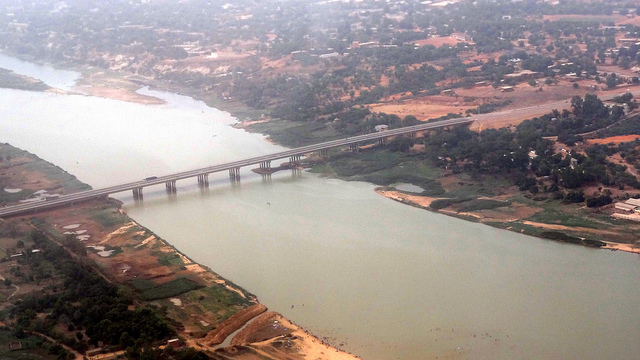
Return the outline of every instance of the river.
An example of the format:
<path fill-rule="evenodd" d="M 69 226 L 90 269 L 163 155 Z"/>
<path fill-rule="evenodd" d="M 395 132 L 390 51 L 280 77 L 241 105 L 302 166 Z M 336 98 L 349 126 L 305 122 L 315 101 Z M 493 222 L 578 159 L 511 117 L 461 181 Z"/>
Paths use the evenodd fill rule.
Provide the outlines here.
<path fill-rule="evenodd" d="M 176 198 L 167 196 L 162 186 L 145 190 L 144 201 L 136 204 L 129 193 L 117 194 L 130 216 L 177 247 L 182 252 L 257 295 L 262 303 L 336 345 L 369 360 L 471 359 L 640 359 L 640 307 L 634 302 L 640 299 L 640 265 L 637 255 L 585 248 L 542 240 L 406 206 L 375 194 L 372 184 L 327 179 L 308 173 L 279 172 L 266 181 L 243 167 L 241 184 L 231 185 L 226 173 L 211 177 L 211 188 L 202 192 L 194 179 L 180 181 Z M 209 108 L 203 103 L 181 95 L 144 89 L 140 92 L 167 100 L 165 105 L 142 105 L 92 97 L 0 89 L 0 140 L 29 151 L 61 167 L 96 188 L 282 150 L 260 136 L 230 127 L 236 120 L 227 113 Z M 37 78 L 43 73 L 59 81 L 67 76 L 55 69 L 22 62 L 4 62 L 0 57 L 0 66 Z"/>

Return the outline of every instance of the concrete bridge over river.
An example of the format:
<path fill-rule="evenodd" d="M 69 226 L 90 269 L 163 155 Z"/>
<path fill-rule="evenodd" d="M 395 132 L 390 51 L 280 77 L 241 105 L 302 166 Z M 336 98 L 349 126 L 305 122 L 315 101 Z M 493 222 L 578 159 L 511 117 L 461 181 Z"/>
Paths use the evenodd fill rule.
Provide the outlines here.
<path fill-rule="evenodd" d="M 44 209 L 102 197 L 112 194 L 132 190 L 135 199 L 141 199 L 143 188 L 164 183 L 168 192 L 176 192 L 176 181 L 189 178 L 197 178 L 199 185 L 208 186 L 208 174 L 228 171 L 233 182 L 239 180 L 240 168 L 259 164 L 260 168 L 268 171 L 271 167 L 271 161 L 288 158 L 291 164 L 298 164 L 303 155 L 314 152 L 320 152 L 323 157 L 327 157 L 329 149 L 337 147 L 348 146 L 353 150 L 357 150 L 361 142 L 378 141 L 382 144 L 389 137 L 400 135 L 409 135 L 413 137 L 418 132 L 440 128 L 469 124 L 476 120 L 475 117 L 469 117 L 422 124 L 336 140 L 297 148 L 262 156 L 176 173 L 162 176 L 145 178 L 145 180 L 122 184 L 104 188 L 85 191 L 40 201 L 4 207 L 0 209 L 0 217 L 5 217 L 29 213 Z"/>

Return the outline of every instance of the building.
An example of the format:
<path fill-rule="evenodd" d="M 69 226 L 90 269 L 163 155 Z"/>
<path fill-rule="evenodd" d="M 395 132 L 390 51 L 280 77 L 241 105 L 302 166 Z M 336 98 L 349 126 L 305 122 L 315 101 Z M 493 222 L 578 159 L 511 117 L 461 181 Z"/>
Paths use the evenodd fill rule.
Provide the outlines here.
<path fill-rule="evenodd" d="M 633 199 L 633 198 L 625 201 L 625 204 L 631 205 L 636 207 L 640 207 L 640 199 Z"/>
<path fill-rule="evenodd" d="M 179 338 L 175 338 L 167 341 L 167 346 L 170 346 L 174 348 L 179 348 L 185 345 L 185 343 L 181 340 Z"/>
<path fill-rule="evenodd" d="M 522 71 L 504 75 L 504 78 L 510 79 L 511 78 L 530 79 L 534 79 L 542 76 L 542 74 L 541 73 L 529 70 L 522 70 Z"/>
<path fill-rule="evenodd" d="M 379 125 L 375 126 L 375 131 L 378 132 L 387 131 L 389 127 L 390 126 L 386 125 L 382 124 L 384 125 Z"/>
<path fill-rule="evenodd" d="M 615 205 L 615 209 L 625 213 L 632 213 L 635 211 L 636 207 L 636 206 L 631 205 L 621 202 L 617 202 Z"/>

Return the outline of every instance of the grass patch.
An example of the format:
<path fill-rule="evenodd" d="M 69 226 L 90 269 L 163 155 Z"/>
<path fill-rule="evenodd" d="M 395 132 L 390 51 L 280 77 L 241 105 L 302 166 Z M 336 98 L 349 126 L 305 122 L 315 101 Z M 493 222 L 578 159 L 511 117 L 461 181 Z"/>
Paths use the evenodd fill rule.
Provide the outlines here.
<path fill-rule="evenodd" d="M 22 90 L 35 91 L 45 91 L 51 88 L 42 81 L 18 74 L 10 70 L 0 68 L 0 88 L 5 88 Z"/>
<path fill-rule="evenodd" d="M 607 245 L 603 242 L 597 240 L 583 239 L 560 232 L 554 231 L 546 231 L 541 233 L 540 232 L 540 236 L 547 239 L 568 243 L 575 244 L 592 247 L 601 247 Z"/>
<path fill-rule="evenodd" d="M 488 210 L 511 205 L 510 201 L 500 201 L 488 199 L 476 199 L 465 202 L 464 206 L 459 210 L 462 212 L 471 212 L 483 210 Z"/>
<path fill-rule="evenodd" d="M 334 129 L 332 123 L 316 122 L 305 122 L 299 123 L 279 119 L 275 119 L 268 122 L 253 124 L 247 127 L 249 131 L 267 134 L 276 142 L 289 147 L 297 147 L 319 143 L 347 137 Z"/>
<path fill-rule="evenodd" d="M 214 284 L 214 285 L 183 295 L 184 298 L 192 302 L 196 302 L 205 309 L 210 312 L 218 315 L 218 323 L 223 322 L 237 312 L 239 308 L 246 307 L 254 304 L 247 298 L 241 296 L 237 292 L 229 290 L 223 284 Z"/>
<path fill-rule="evenodd" d="M 141 290 L 140 297 L 142 300 L 149 301 L 177 296 L 193 290 L 195 290 L 203 287 L 203 285 L 199 284 L 194 281 L 187 278 L 179 278 L 168 282 Z M 147 284 L 141 283 L 136 283 L 137 286 L 144 286 Z"/>
<path fill-rule="evenodd" d="M 374 173 L 379 171 L 391 169 L 403 162 L 401 154 L 383 151 L 368 151 L 363 153 L 353 154 L 345 154 L 332 160 L 330 164 L 332 168 L 339 177 L 348 177 L 361 176 Z"/>
<path fill-rule="evenodd" d="M 171 267 L 173 265 L 180 266 L 184 266 L 184 262 L 180 256 L 176 253 L 159 253 L 161 254 L 157 254 L 158 258 L 158 263 L 163 266 Z"/>
<path fill-rule="evenodd" d="M 35 155 L 7 144 L 0 144 L 0 162 L 7 162 L 11 159 L 19 158 L 23 157 L 31 160 L 19 166 L 28 171 L 36 171 L 41 173 L 50 180 L 61 183 L 65 193 L 68 193 L 92 189 L 89 185 L 83 183 L 74 176 L 68 173 L 62 169 L 40 158 Z"/>
<path fill-rule="evenodd" d="M 49 354 L 47 350 L 52 344 L 45 342 L 42 338 L 35 336 L 26 334 L 24 337 L 18 338 L 12 335 L 8 328 L 0 329 L 0 359 L 30 360 L 43 359 L 49 359 L 53 360 L 57 358 L 57 356 Z M 12 351 L 5 347 L 12 343 L 19 342 L 23 345 L 21 350 L 14 350 Z"/>
<path fill-rule="evenodd" d="M 23 165 L 23 168 L 30 171 L 37 171 L 45 175 L 48 179 L 61 182 L 63 188 L 65 193 L 70 193 L 92 189 L 89 185 L 83 183 L 74 176 L 68 173 L 59 167 L 52 164 L 41 159 L 37 158 L 37 160 Z"/>
<path fill-rule="evenodd" d="M 5 190 L 0 189 L 0 204 L 11 203 L 17 202 L 20 200 L 25 199 L 29 197 L 33 194 L 33 191 L 28 190 L 24 189 L 19 192 L 15 193 L 10 193 L 3 191 Z"/>
<path fill-rule="evenodd" d="M 585 213 L 582 217 L 566 213 L 566 212 L 545 207 L 544 211 L 539 212 L 527 218 L 527 220 L 550 224 L 557 224 L 572 227 L 582 227 L 596 229 L 606 229 L 613 225 L 587 218 Z"/>
<path fill-rule="evenodd" d="M 157 286 L 155 283 L 149 280 L 143 279 L 134 279 L 127 282 L 127 284 L 131 286 L 135 289 L 139 291 L 145 291 Z"/>
<path fill-rule="evenodd" d="M 108 208 L 96 211 L 91 215 L 91 219 L 99 223 L 106 228 L 118 225 L 122 225 L 130 221 L 129 219 L 115 208 L 113 207 L 108 207 Z"/>
<path fill-rule="evenodd" d="M 474 200 L 474 198 L 453 198 L 449 199 L 439 199 L 435 200 L 431 203 L 429 207 L 432 209 L 438 210 L 443 209 L 450 206 L 454 204 L 461 203 L 469 201 Z"/>

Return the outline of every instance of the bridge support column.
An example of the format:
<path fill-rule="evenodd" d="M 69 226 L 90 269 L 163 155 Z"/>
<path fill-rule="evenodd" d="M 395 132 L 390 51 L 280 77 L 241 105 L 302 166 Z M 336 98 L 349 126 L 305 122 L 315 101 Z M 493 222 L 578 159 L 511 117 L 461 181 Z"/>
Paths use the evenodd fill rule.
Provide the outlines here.
<path fill-rule="evenodd" d="M 263 169 L 267 169 L 267 170 L 271 169 L 271 161 L 265 161 L 260 163 L 260 168 Z"/>
<path fill-rule="evenodd" d="M 328 149 L 322 149 L 320 152 L 320 156 L 324 159 L 328 159 L 329 156 Z"/>
<path fill-rule="evenodd" d="M 387 143 L 387 138 L 382 138 L 378 139 L 378 144 L 383 145 Z"/>
<path fill-rule="evenodd" d="M 133 194 L 134 200 L 142 200 L 143 196 L 142 187 L 138 187 L 140 188 L 135 188 L 131 191 L 133 191 Z"/>
<path fill-rule="evenodd" d="M 209 187 L 208 174 L 201 174 L 197 177 L 198 179 L 198 183 L 200 187 Z"/>
<path fill-rule="evenodd" d="M 240 180 L 240 169 L 238 166 L 237 168 L 233 168 L 229 169 L 229 175 L 233 183 L 234 182 L 239 182 Z"/>
<path fill-rule="evenodd" d="M 359 152 L 359 143 L 353 143 L 355 144 L 350 144 L 349 146 L 351 151 L 355 153 Z"/>
<path fill-rule="evenodd" d="M 411 139 L 415 139 L 417 134 L 415 133 L 417 132 L 411 132 L 409 135 L 409 136 Z"/>
<path fill-rule="evenodd" d="M 175 180 L 170 180 L 172 181 L 167 181 L 165 184 L 167 193 L 176 193 L 177 189 Z"/>
<path fill-rule="evenodd" d="M 298 166 L 300 164 L 301 156 L 302 155 L 294 155 L 289 158 L 290 165 L 294 165 Z"/>

